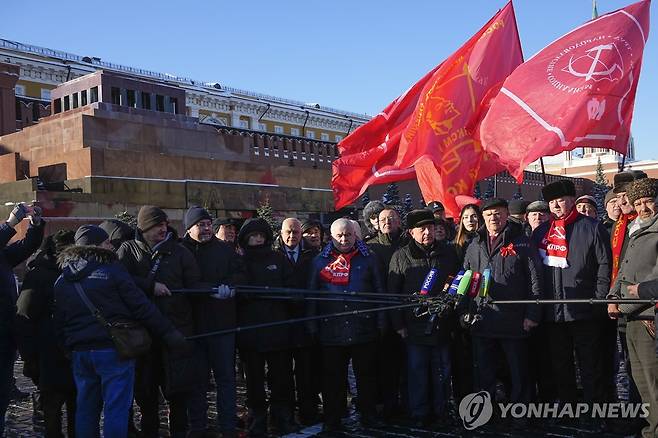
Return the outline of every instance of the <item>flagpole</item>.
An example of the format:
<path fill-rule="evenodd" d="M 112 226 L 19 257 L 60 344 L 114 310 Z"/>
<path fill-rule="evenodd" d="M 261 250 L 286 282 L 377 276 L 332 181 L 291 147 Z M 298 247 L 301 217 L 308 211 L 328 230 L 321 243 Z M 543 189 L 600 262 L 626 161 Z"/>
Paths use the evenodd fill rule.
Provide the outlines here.
<path fill-rule="evenodd" d="M 544 185 L 547 185 L 547 182 L 545 168 L 543 160 L 543 157 L 540 157 L 540 162 L 541 166 L 542 174 Z"/>

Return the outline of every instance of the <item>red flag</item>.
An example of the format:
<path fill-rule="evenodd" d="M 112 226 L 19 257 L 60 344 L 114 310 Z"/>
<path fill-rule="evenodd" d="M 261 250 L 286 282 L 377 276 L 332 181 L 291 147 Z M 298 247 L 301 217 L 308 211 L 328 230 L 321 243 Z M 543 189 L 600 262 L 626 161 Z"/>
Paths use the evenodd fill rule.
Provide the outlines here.
<path fill-rule="evenodd" d="M 438 65 L 408 90 L 389 104 L 386 108 L 367 123 L 361 126 L 339 143 L 338 148 L 342 158 L 333 162 L 332 186 L 335 200 L 335 208 L 339 209 L 351 203 L 359 197 L 370 185 L 415 178 L 414 168 L 401 169 L 393 166 L 396 158 L 402 132 L 408 124 L 421 92 L 425 85 L 439 67 Z"/>
<path fill-rule="evenodd" d="M 575 29 L 549 45 L 514 71 L 505 82 L 480 127 L 480 137 L 485 151 L 497 155 L 502 164 L 521 182 L 524 168 L 538 158 L 583 146 L 612 149 L 626 154 L 634 103 L 644 47 L 649 31 L 649 0 L 645 0 L 597 18 Z"/>
<path fill-rule="evenodd" d="M 455 216 L 460 212 L 453 196 L 463 194 L 470 195 L 477 180 L 490 175 L 501 169 L 493 160 L 480 167 L 484 154 L 472 134 L 486 107 L 487 96 L 494 96 L 503 81 L 523 60 L 511 1 L 500 11 L 461 48 L 429 73 L 373 120 L 356 131 L 339 145 L 342 157 L 334 162 L 332 182 L 337 209 L 352 202 L 370 185 L 413 178 L 415 169 L 425 200 L 442 200 L 449 215 Z M 429 165 L 416 165 L 420 161 L 428 161 Z M 422 176 L 418 175 L 419 170 L 426 173 Z"/>

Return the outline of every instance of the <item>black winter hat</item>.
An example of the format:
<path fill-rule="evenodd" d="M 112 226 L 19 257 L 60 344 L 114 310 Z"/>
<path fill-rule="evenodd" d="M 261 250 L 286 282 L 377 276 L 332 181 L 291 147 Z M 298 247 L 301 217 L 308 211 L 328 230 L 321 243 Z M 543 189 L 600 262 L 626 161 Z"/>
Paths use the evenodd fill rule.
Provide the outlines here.
<path fill-rule="evenodd" d="M 547 202 L 538 200 L 531 203 L 527 206 L 526 211 L 527 213 L 534 212 L 544 212 L 548 213 L 550 210 Z"/>
<path fill-rule="evenodd" d="M 306 219 L 301 222 L 301 229 L 302 233 L 307 232 L 310 228 L 317 227 L 320 231 L 321 234 L 323 230 L 322 224 L 319 221 L 310 219 Z"/>
<path fill-rule="evenodd" d="M 117 219 L 110 219 L 102 222 L 99 226 L 108 234 L 110 241 L 115 248 L 117 248 L 125 241 L 133 239 L 135 235 L 135 229 L 127 223 Z"/>
<path fill-rule="evenodd" d="M 186 231 L 188 230 L 197 223 L 204 219 L 212 220 L 212 218 L 208 211 L 202 207 L 198 206 L 191 206 L 186 212 L 184 216 L 184 226 Z"/>
<path fill-rule="evenodd" d="M 76 246 L 88 246 L 92 245 L 95 246 L 99 245 L 105 241 L 109 238 L 108 234 L 100 227 L 96 225 L 81 225 L 77 230 L 74 237 Z"/>
<path fill-rule="evenodd" d="M 220 226 L 225 225 L 223 226 L 230 225 L 236 226 L 238 225 L 236 220 L 232 218 L 218 218 L 213 221 L 212 225 L 214 233 L 218 231 Z"/>
<path fill-rule="evenodd" d="M 273 232 L 270 226 L 266 220 L 262 218 L 258 217 L 256 218 L 251 218 L 246 221 L 240 229 L 238 233 L 238 242 L 241 247 L 246 247 L 247 241 L 249 234 L 256 232 L 261 232 L 265 234 L 266 238 L 265 246 L 271 245 L 273 241 Z"/>
<path fill-rule="evenodd" d="M 631 171 L 626 171 L 615 174 L 614 178 L 614 182 L 613 191 L 615 194 L 619 193 L 626 192 L 629 184 L 636 180 L 648 178 L 645 172 L 637 170 L 629 170 Z"/>
<path fill-rule="evenodd" d="M 439 201 L 431 201 L 427 206 L 428 210 L 429 208 L 433 213 L 440 210 L 445 210 L 444 205 Z"/>
<path fill-rule="evenodd" d="M 168 218 L 166 214 L 163 210 L 156 206 L 146 205 L 141 207 L 138 213 L 137 224 L 138 229 L 144 232 L 168 220 Z"/>
<path fill-rule="evenodd" d="M 508 203 L 505 199 L 499 198 L 490 198 L 492 199 L 485 200 L 481 206 L 481 211 L 483 212 L 486 210 L 499 207 L 509 208 L 509 204 Z"/>
<path fill-rule="evenodd" d="M 509 213 L 512 214 L 525 214 L 528 206 L 531 203 L 528 201 L 517 199 L 515 199 L 510 201 L 508 205 Z"/>
<path fill-rule="evenodd" d="M 406 218 L 407 226 L 409 230 L 429 224 L 435 224 L 436 220 L 434 216 L 432 211 L 428 209 L 416 209 L 418 210 L 413 210 L 408 213 Z"/>
<path fill-rule="evenodd" d="M 542 188 L 542 194 L 545 201 L 548 202 L 565 196 L 569 196 L 576 197 L 576 192 L 575 187 L 572 181 L 564 179 L 562 179 L 551 183 L 547 185 Z"/>

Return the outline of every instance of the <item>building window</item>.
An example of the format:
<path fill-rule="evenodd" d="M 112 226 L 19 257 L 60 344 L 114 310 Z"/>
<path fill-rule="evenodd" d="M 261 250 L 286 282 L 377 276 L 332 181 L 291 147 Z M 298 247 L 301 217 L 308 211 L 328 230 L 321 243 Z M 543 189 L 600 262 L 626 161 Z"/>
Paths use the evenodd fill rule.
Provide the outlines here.
<path fill-rule="evenodd" d="M 57 114 L 62 112 L 62 99 L 60 98 L 58 98 L 54 100 L 54 113 Z"/>
<path fill-rule="evenodd" d="M 335 142 L 340 142 L 343 138 L 343 136 L 339 135 L 335 135 Z"/>
<path fill-rule="evenodd" d="M 178 114 L 179 112 L 178 106 L 178 102 L 177 98 L 170 98 L 170 100 L 172 111 L 174 114 Z"/>
<path fill-rule="evenodd" d="M 244 120 L 239 120 L 239 127 L 243 129 L 247 129 L 249 128 L 249 124 L 248 121 Z"/>
<path fill-rule="evenodd" d="M 111 103 L 117 105 L 121 105 L 121 92 L 120 88 L 116 87 L 111 87 Z"/>
<path fill-rule="evenodd" d="M 267 127 L 266 124 L 262 123 L 258 123 L 258 130 L 261 131 L 267 131 Z"/>
<path fill-rule="evenodd" d="M 79 106 L 79 98 L 78 93 L 74 93 L 72 96 L 72 107 L 74 108 L 78 108 Z"/>
<path fill-rule="evenodd" d="M 315 132 L 313 131 L 307 131 L 306 133 L 306 137 L 310 139 L 315 139 Z"/>
<path fill-rule="evenodd" d="M 64 111 L 66 111 L 70 110 L 70 96 L 66 95 L 68 96 L 64 96 Z"/>
<path fill-rule="evenodd" d="M 321 133 L 321 140 L 324 141 L 329 141 L 329 134 L 325 133 Z"/>
<path fill-rule="evenodd" d="M 164 96 L 160 95 L 156 95 L 156 111 L 164 112 L 165 110 L 165 100 Z"/>
<path fill-rule="evenodd" d="M 92 87 L 90 90 L 90 103 L 94 103 L 98 101 L 98 87 L 96 86 L 97 87 Z"/>
<path fill-rule="evenodd" d="M 150 110 L 151 108 L 151 94 L 146 92 L 142 92 L 141 95 L 141 107 L 144 109 Z"/>
<path fill-rule="evenodd" d="M 275 125 L 274 128 L 274 132 L 277 134 L 283 134 L 284 130 L 283 126 Z"/>
<path fill-rule="evenodd" d="M 23 85 L 15 85 L 15 95 L 20 96 L 25 96 L 25 86 Z"/>
<path fill-rule="evenodd" d="M 291 128 L 291 135 L 294 136 L 299 136 L 300 134 L 299 128 Z"/>
<path fill-rule="evenodd" d="M 51 90 L 49 89 L 41 88 L 41 99 L 44 100 L 50 101 L 51 99 Z"/>
<path fill-rule="evenodd" d="M 80 93 L 80 105 L 83 106 L 87 105 L 88 101 L 87 94 L 87 90 L 82 90 Z"/>
<path fill-rule="evenodd" d="M 134 108 L 136 108 L 136 97 L 135 90 L 132 90 L 128 89 L 127 91 L 126 89 L 126 94 L 127 106 Z"/>

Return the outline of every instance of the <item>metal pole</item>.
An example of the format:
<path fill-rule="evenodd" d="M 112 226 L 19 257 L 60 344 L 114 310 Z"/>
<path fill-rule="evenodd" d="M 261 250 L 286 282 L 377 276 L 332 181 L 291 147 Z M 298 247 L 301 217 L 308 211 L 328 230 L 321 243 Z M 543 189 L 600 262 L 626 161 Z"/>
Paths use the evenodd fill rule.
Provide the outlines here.
<path fill-rule="evenodd" d="M 333 291 L 321 290 L 301 289 L 278 287 L 261 287 L 253 286 L 237 285 L 231 288 L 238 293 L 285 294 L 322 296 L 343 297 L 345 296 L 378 298 L 403 300 L 412 298 L 412 295 L 389 293 L 375 293 L 352 291 Z M 206 294 L 213 294 L 217 292 L 217 288 L 192 288 L 188 289 L 174 289 L 170 291 L 173 293 Z"/>
<path fill-rule="evenodd" d="M 545 168 L 543 160 L 543 157 L 540 157 L 540 162 L 541 166 L 542 174 L 544 185 L 547 185 L 547 182 Z"/>

